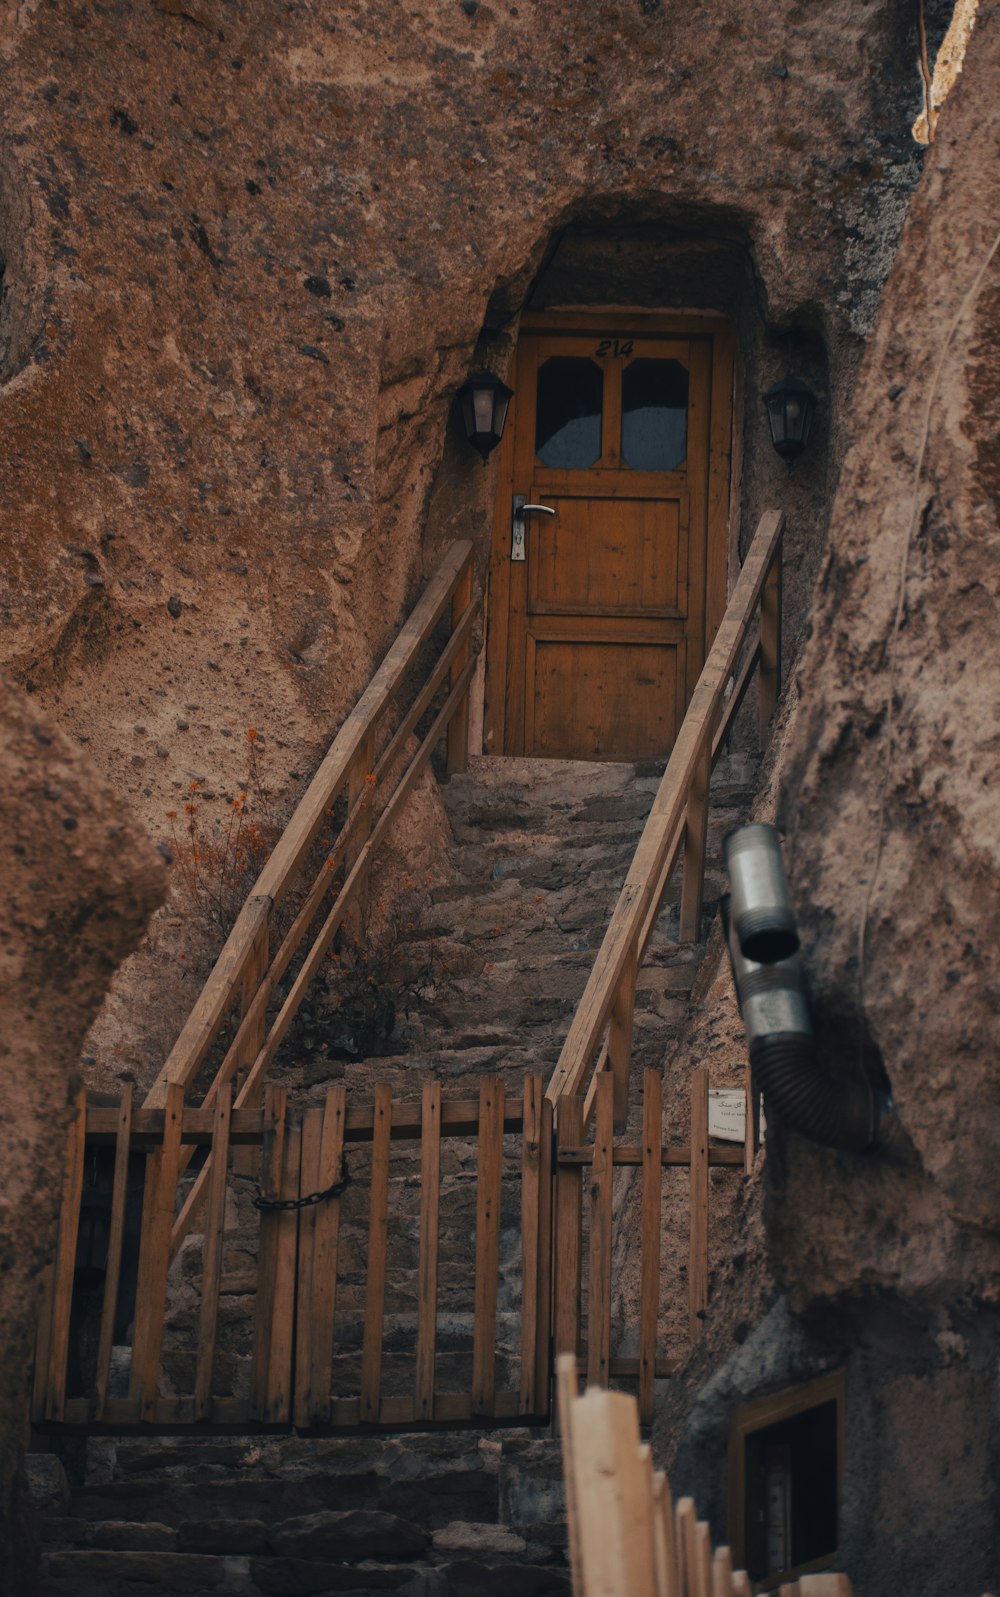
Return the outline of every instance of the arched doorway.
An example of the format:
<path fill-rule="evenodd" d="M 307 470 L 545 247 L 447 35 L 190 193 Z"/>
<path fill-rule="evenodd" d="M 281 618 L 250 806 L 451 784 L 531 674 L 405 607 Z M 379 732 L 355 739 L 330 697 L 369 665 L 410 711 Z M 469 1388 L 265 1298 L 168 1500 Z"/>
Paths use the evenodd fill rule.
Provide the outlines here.
<path fill-rule="evenodd" d="M 589 311 L 526 313 L 521 325 L 510 417 L 500 459 L 491 565 L 485 722 L 486 748 L 498 753 L 563 758 L 627 760 L 668 755 L 725 605 L 733 402 L 734 333 L 721 316 Z"/>

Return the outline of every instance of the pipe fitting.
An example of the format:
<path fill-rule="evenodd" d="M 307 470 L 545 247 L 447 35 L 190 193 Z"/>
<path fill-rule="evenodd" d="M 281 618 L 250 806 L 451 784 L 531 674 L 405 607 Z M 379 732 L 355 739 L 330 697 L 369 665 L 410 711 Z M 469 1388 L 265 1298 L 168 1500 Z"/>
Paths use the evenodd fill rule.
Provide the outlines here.
<path fill-rule="evenodd" d="M 769 1112 L 804 1137 L 822 1145 L 859 1152 L 871 1147 L 878 1139 L 881 1106 L 866 1078 L 833 1076 L 818 1059 L 802 964 L 797 952 L 784 959 L 766 964 L 747 958 L 741 949 L 728 896 L 722 900 L 721 910 L 738 1002 L 746 1030 L 752 1074 L 757 1088 L 763 1093 Z"/>
<path fill-rule="evenodd" d="M 731 886 L 731 920 L 743 957 L 766 966 L 786 960 L 798 951 L 799 940 L 777 835 L 773 827 L 762 822 L 735 828 L 724 840 L 725 860 Z"/>

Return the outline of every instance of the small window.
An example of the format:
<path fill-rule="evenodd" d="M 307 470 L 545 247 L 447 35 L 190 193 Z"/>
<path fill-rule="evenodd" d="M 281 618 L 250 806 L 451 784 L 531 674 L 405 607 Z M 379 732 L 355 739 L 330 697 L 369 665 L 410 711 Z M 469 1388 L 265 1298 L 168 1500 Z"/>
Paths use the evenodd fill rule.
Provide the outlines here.
<path fill-rule="evenodd" d="M 536 454 L 548 467 L 566 469 L 587 469 L 601 457 L 602 448 L 603 372 L 592 360 L 580 357 L 555 357 L 545 362 L 537 373 Z"/>
<path fill-rule="evenodd" d="M 828 1566 L 835 1558 L 839 1540 L 840 1492 L 842 1460 L 844 1376 L 839 1373 L 740 1407 L 733 1421 L 730 1452 L 730 1536 L 736 1558 L 760 1590 L 792 1580 L 804 1572 Z"/>
<path fill-rule="evenodd" d="M 687 456 L 688 371 L 676 360 L 639 359 L 625 367 L 622 376 L 622 458 L 633 469 L 651 471 L 674 471 Z"/>

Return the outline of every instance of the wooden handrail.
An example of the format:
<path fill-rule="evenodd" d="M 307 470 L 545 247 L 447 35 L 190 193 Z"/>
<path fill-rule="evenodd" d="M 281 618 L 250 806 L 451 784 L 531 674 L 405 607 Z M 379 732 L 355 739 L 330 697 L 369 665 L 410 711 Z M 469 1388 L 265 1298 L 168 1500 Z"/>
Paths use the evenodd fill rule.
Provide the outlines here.
<path fill-rule="evenodd" d="M 164 1108 L 171 1084 L 190 1088 L 234 1003 L 242 1001 L 242 1018 L 234 1040 L 204 1101 L 209 1106 L 237 1069 L 249 1068 L 250 1075 L 237 1101 L 238 1108 L 254 1103 L 263 1072 L 282 1040 L 309 983 L 301 978 L 307 968 L 310 980 L 342 922 L 363 889 L 375 851 L 427 761 L 438 738 L 447 730 L 449 771 L 464 768 L 465 743 L 457 728 L 465 725 L 468 688 L 473 670 L 472 629 L 477 607 L 472 600 L 473 546 L 468 540 L 453 542 L 362 696 L 344 722 L 253 887 L 207 981 L 147 1097 L 143 1108 Z M 349 812 L 339 837 L 320 867 L 290 930 L 272 959 L 267 943 L 274 913 L 299 877 L 333 804 L 349 789 Z M 379 723 L 415 667 L 421 651 L 451 606 L 451 635 L 426 682 L 377 759 L 374 752 Z M 323 903 L 342 862 L 347 876 L 268 1037 L 266 1020 L 267 1006 Z M 405 745 L 447 673 L 450 691 L 431 728 L 400 774 Z M 376 822 L 371 813 L 382 776 L 395 784 Z"/>
<path fill-rule="evenodd" d="M 695 688 L 612 917 L 545 1094 L 554 1106 L 585 1093 L 584 1116 L 588 1118 L 595 1099 L 596 1077 L 609 1066 L 615 1079 L 615 1121 L 620 1124 L 626 1115 L 636 977 L 681 847 L 685 843 L 685 872 L 681 906 L 681 939 L 697 938 L 700 928 L 710 770 L 758 663 L 760 667 L 759 722 L 763 742 L 780 686 L 780 565 L 784 515 L 771 510 L 762 516 L 724 617 Z M 761 629 L 727 699 L 724 691 L 735 670 L 759 606 Z"/>

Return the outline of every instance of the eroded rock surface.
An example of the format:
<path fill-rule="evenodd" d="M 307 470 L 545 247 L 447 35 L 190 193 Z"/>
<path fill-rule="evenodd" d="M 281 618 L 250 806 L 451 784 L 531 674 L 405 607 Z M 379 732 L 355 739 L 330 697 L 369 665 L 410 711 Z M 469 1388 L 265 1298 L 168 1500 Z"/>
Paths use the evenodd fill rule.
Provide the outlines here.
<path fill-rule="evenodd" d="M 5 895 L 0 917 L 0 1075 L 2 1081 L 0 1233 L 0 1470 L 0 1563 L 13 1591 L 30 1591 L 30 1540 L 24 1535 L 24 1491 L 18 1463 L 27 1432 L 26 1372 L 31 1366 L 40 1272 L 49 1261 L 65 1159 L 65 1137 L 82 1039 L 101 1002 L 115 966 L 134 948 L 165 887 L 163 862 L 88 759 L 20 692 L 8 686 L 0 688 L 0 845 Z"/>
<path fill-rule="evenodd" d="M 889 1286 L 908 1294 L 965 1293 L 994 1301 L 1000 1255 L 1000 1191 L 995 1150 L 1000 1129 L 997 920 L 1000 904 L 998 845 L 1000 618 L 996 557 L 1000 539 L 1000 263 L 998 149 L 1000 142 L 1000 11 L 985 7 L 960 80 L 942 114 L 931 167 L 914 203 L 858 391 L 855 442 L 847 458 L 833 517 L 831 550 L 817 593 L 813 629 L 799 672 L 801 699 L 782 774 L 782 814 L 821 1028 L 838 1041 L 833 1063 L 856 1069 L 863 1050 L 879 1057 L 911 1148 L 896 1160 L 852 1160 L 799 1147 L 791 1164 L 787 1200 L 775 1206 L 775 1246 L 788 1279 L 803 1294 Z M 822 1213 L 805 1194 L 823 1192 Z"/>

